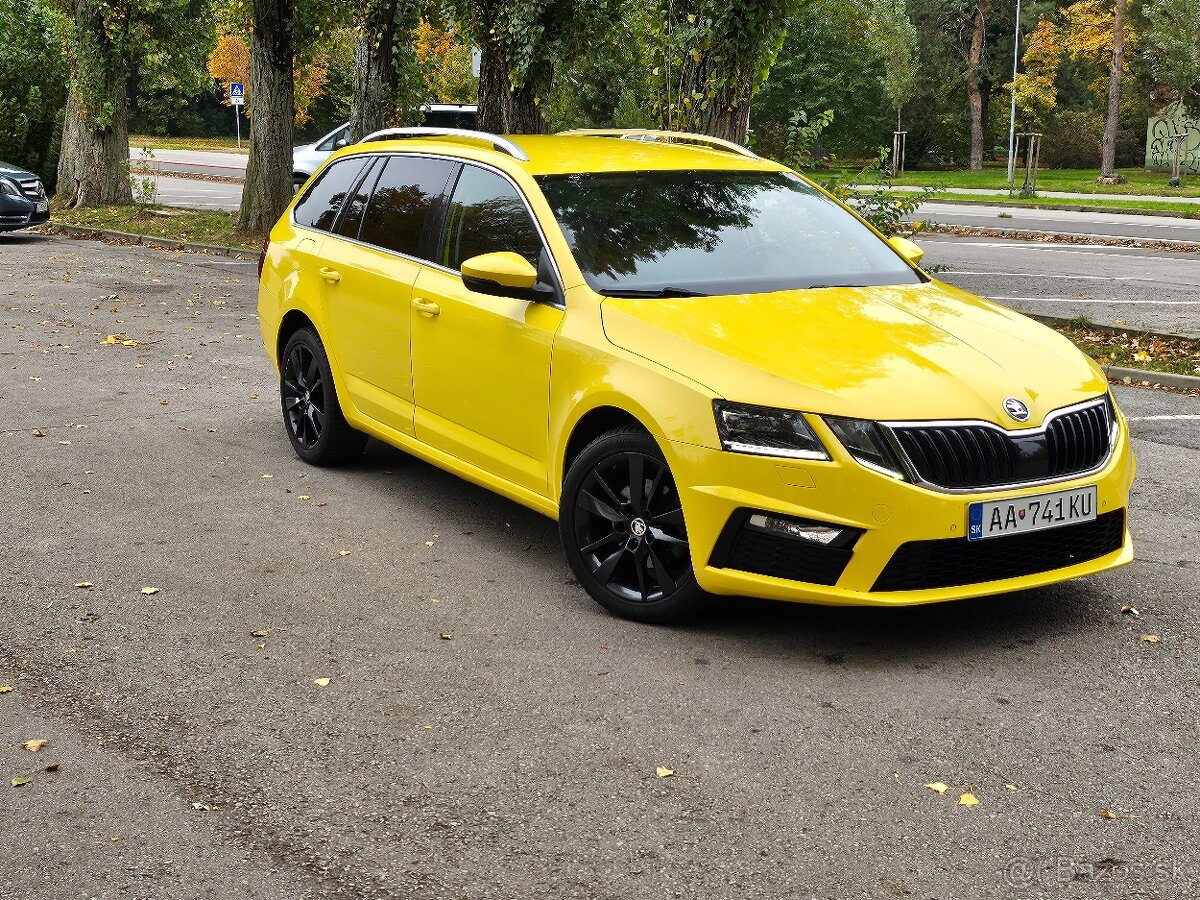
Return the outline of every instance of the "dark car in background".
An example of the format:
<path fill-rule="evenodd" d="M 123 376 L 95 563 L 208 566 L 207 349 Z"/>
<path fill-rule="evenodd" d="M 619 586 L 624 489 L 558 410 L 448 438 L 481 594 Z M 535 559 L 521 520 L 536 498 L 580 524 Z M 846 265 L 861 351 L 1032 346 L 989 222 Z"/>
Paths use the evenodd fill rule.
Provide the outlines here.
<path fill-rule="evenodd" d="M 41 178 L 30 172 L 0 161 L 0 232 L 19 229 L 45 223 L 49 218 L 49 202 Z"/>

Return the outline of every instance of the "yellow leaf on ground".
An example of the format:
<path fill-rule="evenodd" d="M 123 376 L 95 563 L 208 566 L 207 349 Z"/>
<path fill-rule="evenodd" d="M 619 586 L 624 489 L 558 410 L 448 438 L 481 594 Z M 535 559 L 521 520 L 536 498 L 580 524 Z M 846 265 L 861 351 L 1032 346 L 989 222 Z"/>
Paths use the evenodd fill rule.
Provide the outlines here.
<path fill-rule="evenodd" d="M 82 589 L 87 589 L 93 587 L 93 583 L 88 581 L 82 581 L 74 584 L 74 587 Z"/>
<path fill-rule="evenodd" d="M 12 779 L 11 782 L 12 787 L 21 787 L 30 784 L 32 780 L 30 777 L 18 777 Z"/>
<path fill-rule="evenodd" d="M 1115 820 L 1119 818 L 1117 814 L 1108 809 L 1104 809 L 1100 811 L 1100 816 L 1105 819 L 1111 820 Z"/>
<path fill-rule="evenodd" d="M 117 335 L 109 334 L 101 343 L 108 345 L 116 345 L 121 339 Z"/>
<path fill-rule="evenodd" d="M 1160 640 L 1158 636 L 1154 634 L 1140 634 L 1140 640 L 1147 643 L 1158 643 Z"/>
<path fill-rule="evenodd" d="M 1004 786 L 1007 791 L 1013 792 L 1018 790 L 1017 786 L 1010 784 L 1005 784 Z"/>
<path fill-rule="evenodd" d="M 663 766 L 657 766 L 655 771 L 657 778 L 663 778 L 675 776 L 674 770 Z"/>
<path fill-rule="evenodd" d="M 33 739 L 23 743 L 22 747 L 31 752 L 38 752 L 50 742 L 46 739 Z"/>
<path fill-rule="evenodd" d="M 161 590 L 159 588 L 150 586 L 142 587 L 140 593 L 144 595 L 152 595 L 157 593 Z"/>
<path fill-rule="evenodd" d="M 440 632 L 439 637 L 443 640 L 451 640 L 452 636 L 451 632 Z"/>
<path fill-rule="evenodd" d="M 0 694 L 10 693 L 15 689 L 9 684 L 0 684 Z"/>
<path fill-rule="evenodd" d="M 346 557 L 351 555 L 351 551 L 347 549 L 342 549 L 344 550 L 340 550 L 338 555 L 341 557 Z"/>
<path fill-rule="evenodd" d="M 271 630 L 267 629 L 259 629 L 251 632 L 252 636 L 259 637 L 264 637 L 269 636 Z"/>
<path fill-rule="evenodd" d="M 963 806 L 973 806 L 978 805 L 979 801 L 973 793 L 969 792 L 964 792 L 959 799 L 958 805 Z"/>
<path fill-rule="evenodd" d="M 923 785 L 927 788 L 939 794 L 944 794 L 948 789 L 948 785 L 941 782 L 934 782 Z"/>
<path fill-rule="evenodd" d="M 327 677 L 322 677 L 314 679 L 314 684 L 321 687 L 327 687 L 331 682 L 331 678 Z"/>

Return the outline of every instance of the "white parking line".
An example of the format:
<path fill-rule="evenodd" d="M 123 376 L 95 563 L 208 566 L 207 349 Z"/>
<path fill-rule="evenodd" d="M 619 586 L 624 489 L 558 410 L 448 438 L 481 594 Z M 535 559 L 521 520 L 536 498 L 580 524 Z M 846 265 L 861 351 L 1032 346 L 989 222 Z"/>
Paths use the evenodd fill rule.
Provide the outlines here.
<path fill-rule="evenodd" d="M 986 248 L 998 248 L 1027 250 L 1050 253 L 1097 256 L 1115 256 L 1127 259 L 1143 259 L 1159 263 L 1175 261 L 1192 263 L 1198 261 L 1184 256 L 1164 256 L 1136 255 L 1121 251 L 1146 249 L 1130 247 L 1106 247 L 1107 252 L 1098 250 L 1084 250 L 1050 247 L 1038 244 L 1003 242 L 986 242 L 947 239 L 937 240 L 924 237 L 918 242 L 922 244 L 937 243 L 944 243 L 952 245 Z M 1167 252 L 1173 248 L 1162 248 Z"/>
<path fill-rule="evenodd" d="M 996 302 L 1006 303 L 1015 301 L 1022 302 L 1077 303 L 1143 305 L 1169 305 L 1200 306 L 1200 300 L 1191 301 L 1173 300 L 1106 299 L 1102 298 L 1089 298 L 1037 297 L 993 297 L 986 297 L 986 299 Z"/>
<path fill-rule="evenodd" d="M 941 274 L 950 275 L 970 275 L 981 276 L 988 275 L 1016 277 L 1099 280 L 1112 281 L 1149 281 L 1157 283 L 1161 280 L 1152 277 L 1132 276 L 1087 275 L 1072 273 L 1033 273 L 989 271 L 971 271 L 951 270 Z"/>
<path fill-rule="evenodd" d="M 1179 415 L 1162 415 L 1135 417 L 1129 417 L 1129 421 L 1137 422 L 1148 421 L 1163 421 L 1200 420 L 1200 415 L 1183 414 Z"/>

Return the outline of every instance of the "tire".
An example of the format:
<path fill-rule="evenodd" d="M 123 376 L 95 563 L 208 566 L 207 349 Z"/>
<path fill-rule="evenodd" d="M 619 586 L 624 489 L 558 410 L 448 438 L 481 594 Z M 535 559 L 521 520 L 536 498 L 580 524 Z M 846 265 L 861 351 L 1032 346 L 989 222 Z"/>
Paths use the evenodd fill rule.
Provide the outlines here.
<path fill-rule="evenodd" d="M 344 419 L 337 396 L 328 359 L 318 335 L 313 329 L 306 327 L 295 332 L 288 341 L 281 357 L 280 394 L 285 429 L 297 455 L 309 464 L 325 467 L 348 463 L 360 455 L 367 441 L 367 435 L 352 428 Z"/>
<path fill-rule="evenodd" d="M 666 460 L 654 439 L 640 428 L 624 427 L 604 433 L 587 446 L 572 463 L 566 476 L 560 506 L 559 526 L 566 557 L 578 581 L 597 602 L 614 615 L 644 623 L 661 624 L 680 622 L 696 613 L 707 598 L 695 578 L 678 491 Z"/>

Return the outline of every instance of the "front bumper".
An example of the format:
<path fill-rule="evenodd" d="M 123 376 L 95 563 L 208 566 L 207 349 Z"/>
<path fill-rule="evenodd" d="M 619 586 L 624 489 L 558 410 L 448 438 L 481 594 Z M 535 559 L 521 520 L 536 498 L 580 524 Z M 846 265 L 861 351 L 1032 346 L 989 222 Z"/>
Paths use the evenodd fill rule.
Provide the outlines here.
<path fill-rule="evenodd" d="M 0 231 L 11 231 L 43 224 L 50 219 L 48 202 L 43 209 L 38 202 L 6 195 L 0 195 Z"/>
<path fill-rule="evenodd" d="M 902 482 L 864 468 L 833 443 L 830 462 L 795 461 L 732 453 L 672 442 L 667 450 L 682 500 L 697 580 L 702 588 L 712 593 L 841 605 L 906 605 L 944 601 L 1032 588 L 1099 572 L 1132 562 L 1133 550 L 1124 515 L 1136 469 L 1123 418 L 1114 450 L 1105 467 L 1092 475 L 1034 487 L 966 494 L 948 494 Z M 969 503 L 1012 498 L 1093 484 L 1098 488 L 1098 524 L 1089 530 L 1079 525 L 1028 533 L 1040 537 L 1017 544 L 1012 536 L 969 543 L 966 536 Z M 734 566 L 763 547 L 731 549 L 730 543 L 749 511 L 760 511 L 838 525 L 861 531 L 851 551 L 836 555 L 796 544 L 799 556 L 758 556 L 758 568 L 773 575 L 740 570 Z M 910 585 L 939 582 L 936 572 L 954 561 L 967 570 L 968 583 L 928 587 Z M 976 565 L 981 578 L 975 581 L 971 568 Z M 1082 554 L 1062 545 L 1072 543 Z"/>

